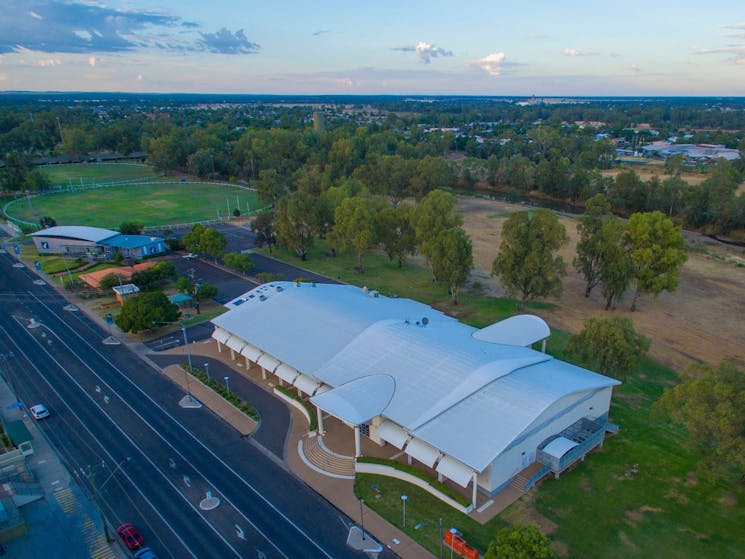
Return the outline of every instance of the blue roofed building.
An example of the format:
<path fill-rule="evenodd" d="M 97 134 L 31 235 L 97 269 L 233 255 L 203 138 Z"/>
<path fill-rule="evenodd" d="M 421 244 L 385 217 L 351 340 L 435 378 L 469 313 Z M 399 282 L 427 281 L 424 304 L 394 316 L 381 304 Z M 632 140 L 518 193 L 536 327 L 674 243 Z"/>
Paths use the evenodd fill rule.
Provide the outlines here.
<path fill-rule="evenodd" d="M 130 259 L 139 259 L 164 253 L 167 249 L 163 238 L 144 235 L 123 235 L 114 230 L 85 226 L 54 226 L 30 234 L 39 254 L 60 254 L 93 259 L 100 258 L 107 258 L 117 252 Z"/>
<path fill-rule="evenodd" d="M 160 237 L 156 237 L 144 235 L 123 235 L 119 234 L 104 240 L 100 243 L 105 249 L 107 253 L 120 252 L 125 258 L 139 259 L 164 253 L 166 248 L 164 239 Z"/>

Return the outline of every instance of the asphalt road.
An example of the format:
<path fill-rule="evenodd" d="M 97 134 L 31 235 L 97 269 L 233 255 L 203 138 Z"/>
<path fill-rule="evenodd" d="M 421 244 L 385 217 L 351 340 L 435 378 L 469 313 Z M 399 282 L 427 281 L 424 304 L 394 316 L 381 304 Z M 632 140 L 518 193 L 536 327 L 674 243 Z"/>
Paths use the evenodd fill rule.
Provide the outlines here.
<path fill-rule="evenodd" d="M 182 409 L 177 403 L 184 395 L 182 390 L 124 346 L 103 346 L 100 341 L 107 335 L 82 313 L 64 310 L 65 301 L 46 285 L 34 285 L 31 271 L 12 268 L 10 255 L 0 254 L 0 353 L 12 354 L 11 379 L 25 405 L 44 402 L 53 415 L 40 426 L 56 447 L 63 461 L 85 486 L 100 488 L 101 505 L 112 522 L 131 521 L 140 526 L 146 539 L 162 558 L 261 557 L 364 557 L 345 546 L 346 533 L 351 521 L 296 478 L 272 457 L 206 409 Z M 200 510 L 199 503 L 209 492 L 221 501 L 215 510 Z M 262 418 L 267 424 L 273 420 L 271 415 Z"/>

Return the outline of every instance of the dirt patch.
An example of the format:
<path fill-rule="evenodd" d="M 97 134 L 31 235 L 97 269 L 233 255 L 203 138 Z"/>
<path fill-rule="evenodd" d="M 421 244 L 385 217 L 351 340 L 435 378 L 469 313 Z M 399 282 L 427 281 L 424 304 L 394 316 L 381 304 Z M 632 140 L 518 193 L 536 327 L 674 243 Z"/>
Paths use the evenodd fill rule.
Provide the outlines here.
<path fill-rule="evenodd" d="M 645 182 L 656 176 L 661 182 L 673 176 L 665 173 L 664 166 L 646 166 L 642 167 L 626 168 L 622 167 L 601 171 L 601 175 L 614 177 L 620 173 L 632 170 Z M 681 172 L 681 178 L 690 185 L 695 185 L 699 184 L 707 178 L 708 174 L 687 171 Z"/>
<path fill-rule="evenodd" d="M 637 547 L 626 533 L 622 531 L 618 531 L 618 536 L 620 541 L 623 545 L 628 547 L 633 550 L 637 550 Z"/>
<path fill-rule="evenodd" d="M 564 281 L 564 292 L 555 309 L 535 311 L 553 326 L 575 333 L 581 330 L 585 319 L 591 316 L 626 316 L 632 319 L 637 330 L 652 340 L 650 356 L 662 363 L 679 370 L 694 361 L 716 363 L 724 359 L 732 361 L 741 367 L 745 366 L 745 333 L 740 318 L 745 312 L 745 267 L 736 267 L 735 262 L 745 256 L 742 248 L 719 243 L 696 233 L 686 232 L 686 237 L 693 250 L 681 271 L 679 289 L 673 293 L 664 293 L 656 298 L 642 296 L 635 313 L 627 311 L 630 295 L 615 312 L 606 312 L 598 289 L 588 298 L 584 297 L 584 279 L 570 265 L 576 252 L 578 220 L 573 216 L 561 215 L 560 220 L 566 227 L 571 241 L 560 252 L 568 267 L 568 273 Z M 505 292 L 497 280 L 490 276 L 492 263 L 498 252 L 504 219 L 495 219 L 495 215 L 524 210 L 524 206 L 473 197 L 459 197 L 458 208 L 464 215 L 464 227 L 472 239 L 475 269 L 474 274 L 485 292 L 494 296 L 504 296 Z"/>
<path fill-rule="evenodd" d="M 688 487 L 692 487 L 698 485 L 699 481 L 696 475 L 692 472 L 688 472 L 686 476 L 685 486 Z"/>
<path fill-rule="evenodd" d="M 719 503 L 725 506 L 732 507 L 738 505 L 738 499 L 733 493 L 729 492 L 725 492 L 721 498 L 719 499 Z"/>
<path fill-rule="evenodd" d="M 527 524 L 534 525 L 545 535 L 552 535 L 557 531 L 558 525 L 546 517 L 540 514 L 534 507 L 533 502 L 535 491 L 524 496 L 505 511 L 500 517 L 514 525 L 523 525 Z"/>
<path fill-rule="evenodd" d="M 676 489 L 672 488 L 664 496 L 666 500 L 673 500 L 680 504 L 685 505 L 689 503 L 689 498 L 681 493 Z"/>

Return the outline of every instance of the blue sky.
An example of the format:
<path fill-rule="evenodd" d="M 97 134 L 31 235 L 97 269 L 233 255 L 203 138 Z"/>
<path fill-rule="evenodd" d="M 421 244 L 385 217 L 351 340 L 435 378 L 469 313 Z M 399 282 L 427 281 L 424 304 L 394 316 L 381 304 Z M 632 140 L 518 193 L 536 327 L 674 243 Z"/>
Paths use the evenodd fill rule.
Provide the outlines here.
<path fill-rule="evenodd" d="M 740 0 L 654 2 L 630 0 L 625 3 L 583 0 L 406 1 L 342 2 L 337 0 L 258 2 L 250 0 L 115 0 L 0 0 L 0 90 L 271 93 L 293 94 L 636 95 L 745 95 L 745 4 Z"/>

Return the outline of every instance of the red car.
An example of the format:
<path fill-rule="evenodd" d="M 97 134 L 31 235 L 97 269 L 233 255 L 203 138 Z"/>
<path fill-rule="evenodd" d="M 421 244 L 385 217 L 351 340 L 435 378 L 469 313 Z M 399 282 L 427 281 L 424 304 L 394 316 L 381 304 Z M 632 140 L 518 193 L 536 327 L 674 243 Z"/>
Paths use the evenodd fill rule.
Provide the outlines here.
<path fill-rule="evenodd" d="M 144 539 L 134 525 L 130 523 L 126 523 L 119 526 L 116 531 L 123 541 L 126 547 L 130 550 L 135 550 L 144 546 Z"/>

